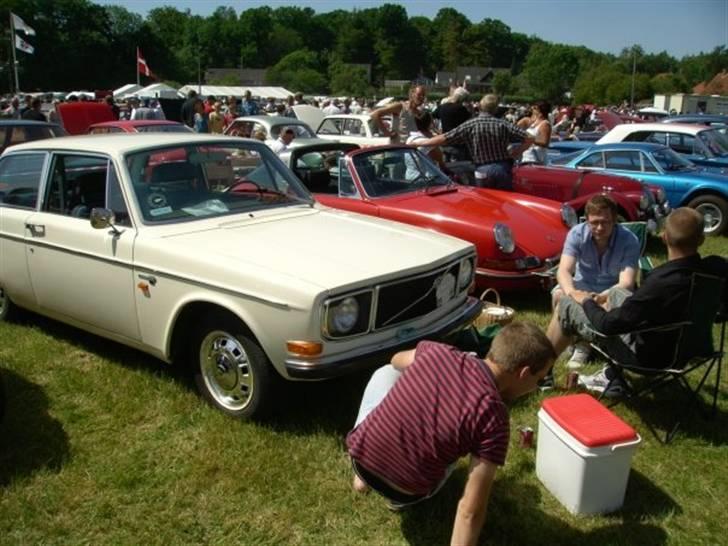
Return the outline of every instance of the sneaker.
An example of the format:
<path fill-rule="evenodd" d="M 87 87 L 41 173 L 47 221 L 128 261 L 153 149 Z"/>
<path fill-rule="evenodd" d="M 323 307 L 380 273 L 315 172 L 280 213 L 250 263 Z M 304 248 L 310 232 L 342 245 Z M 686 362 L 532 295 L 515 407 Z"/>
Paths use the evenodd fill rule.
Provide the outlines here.
<path fill-rule="evenodd" d="M 589 361 L 590 353 L 591 351 L 588 345 L 579 344 L 575 346 L 573 353 L 566 365 L 568 369 L 574 370 L 580 368 Z"/>
<path fill-rule="evenodd" d="M 603 395 L 607 398 L 614 400 L 623 398 L 629 396 L 631 391 L 627 383 L 623 377 L 619 376 L 614 378 L 608 388 L 605 389 Z"/>
<path fill-rule="evenodd" d="M 555 383 L 554 381 L 553 370 L 549 370 L 549 372 L 538 382 L 538 386 L 541 391 L 549 390 L 554 388 Z"/>
<path fill-rule="evenodd" d="M 580 375 L 578 379 L 578 384 L 584 387 L 588 390 L 601 393 L 603 392 L 609 383 L 606 372 L 607 368 L 605 368 L 593 375 Z"/>

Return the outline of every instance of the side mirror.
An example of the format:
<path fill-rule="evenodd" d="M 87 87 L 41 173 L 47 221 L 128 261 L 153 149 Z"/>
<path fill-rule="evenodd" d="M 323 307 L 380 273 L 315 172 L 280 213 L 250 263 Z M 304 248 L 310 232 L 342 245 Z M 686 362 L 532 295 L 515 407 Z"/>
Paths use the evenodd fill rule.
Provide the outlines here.
<path fill-rule="evenodd" d="M 122 233 L 114 226 L 115 220 L 115 215 L 112 210 L 104 208 L 94 208 L 91 210 L 90 223 L 94 229 L 100 229 L 111 228 L 116 235 Z"/>

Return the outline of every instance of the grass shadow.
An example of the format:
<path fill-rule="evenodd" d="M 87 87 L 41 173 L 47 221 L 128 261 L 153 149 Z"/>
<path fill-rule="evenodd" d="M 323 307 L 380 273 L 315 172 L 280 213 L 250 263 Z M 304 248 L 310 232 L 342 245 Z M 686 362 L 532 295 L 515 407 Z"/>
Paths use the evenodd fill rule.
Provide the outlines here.
<path fill-rule="evenodd" d="M 3 420 L 0 424 L 0 487 L 6 486 L 17 479 L 28 476 L 42 469 L 58 471 L 69 457 L 69 441 L 61 423 L 50 415 L 48 399 L 42 387 L 29 381 L 16 373 L 3 369 L 2 373 L 5 390 L 6 406 Z"/>
<path fill-rule="evenodd" d="M 479 544 L 515 545 L 546 544 L 563 545 L 588 544 L 592 546 L 640 544 L 661 545 L 667 542 L 667 533 L 656 525 L 642 522 L 639 518 L 648 515 L 645 510 L 652 512 L 653 507 L 639 506 L 634 503 L 658 497 L 659 515 L 669 513 L 674 503 L 642 476 L 636 479 L 631 489 L 648 488 L 648 493 L 640 496 L 615 515 L 606 518 L 592 517 L 588 520 L 592 528 L 582 530 L 583 526 L 569 524 L 561 514 L 550 514 L 544 511 L 541 505 L 542 490 L 538 486 L 507 476 L 497 478 L 491 495 L 485 527 L 480 539 Z M 465 473 L 463 469 L 435 498 L 402 512 L 401 529 L 408 543 L 417 546 L 428 546 L 432 544 L 445 544 L 449 542 L 457 504 L 464 483 Z M 605 525 L 593 529 L 593 522 L 604 521 Z M 615 523 L 614 518 L 621 516 L 623 521 Z"/>

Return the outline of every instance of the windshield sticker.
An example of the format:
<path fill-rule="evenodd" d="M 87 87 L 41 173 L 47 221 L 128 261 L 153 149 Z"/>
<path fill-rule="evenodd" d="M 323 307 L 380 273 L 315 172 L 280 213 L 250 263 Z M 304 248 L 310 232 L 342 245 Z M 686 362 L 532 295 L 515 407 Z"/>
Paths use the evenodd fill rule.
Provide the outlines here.
<path fill-rule="evenodd" d="M 213 214 L 229 213 L 229 208 L 224 203 L 218 199 L 211 199 L 194 206 L 186 207 L 182 208 L 183 211 L 193 216 L 205 216 Z"/>
<path fill-rule="evenodd" d="M 160 216 L 166 214 L 168 214 L 172 212 L 172 207 L 168 206 L 167 206 L 159 208 L 153 209 L 152 210 L 151 208 L 149 212 L 151 216 Z"/>

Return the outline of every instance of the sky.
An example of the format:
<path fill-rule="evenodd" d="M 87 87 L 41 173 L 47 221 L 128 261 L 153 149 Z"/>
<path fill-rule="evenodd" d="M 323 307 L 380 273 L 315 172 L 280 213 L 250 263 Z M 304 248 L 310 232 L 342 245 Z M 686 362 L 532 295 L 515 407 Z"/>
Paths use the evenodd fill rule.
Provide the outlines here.
<path fill-rule="evenodd" d="M 442 7 L 452 7 L 476 23 L 486 18 L 499 19 L 516 32 L 537 36 L 546 41 L 586 46 L 592 50 L 617 54 L 625 47 L 638 43 L 648 54 L 666 51 L 677 58 L 712 50 L 717 46 L 728 46 L 728 0 L 497 0 L 401 1 L 391 0 L 387 3 L 399 4 L 406 8 L 409 16 L 425 16 L 432 19 Z M 375 7 L 388 2 L 366 0 L 250 0 L 91 0 L 98 5 L 119 5 L 145 16 L 150 9 L 167 5 L 199 15 L 209 15 L 219 6 L 233 7 L 237 12 L 264 5 L 275 8 L 282 6 L 310 7 L 319 13 L 342 9 L 347 11 Z"/>

